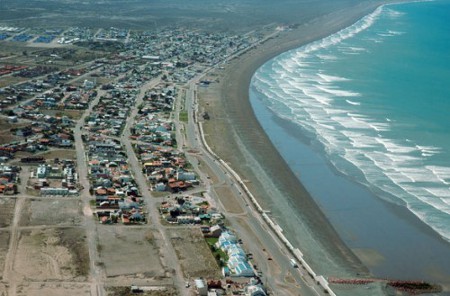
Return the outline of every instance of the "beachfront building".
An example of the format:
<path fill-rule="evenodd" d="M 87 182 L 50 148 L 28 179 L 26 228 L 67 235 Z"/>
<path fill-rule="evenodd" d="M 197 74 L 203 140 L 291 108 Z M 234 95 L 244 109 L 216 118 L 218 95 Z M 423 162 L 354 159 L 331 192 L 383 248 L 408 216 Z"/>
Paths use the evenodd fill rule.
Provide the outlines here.
<path fill-rule="evenodd" d="M 228 256 L 227 266 L 223 268 L 223 273 L 226 277 L 227 275 L 241 277 L 252 277 L 256 275 L 252 267 L 248 262 L 245 251 L 238 245 L 238 241 L 235 235 L 227 231 L 226 231 L 221 234 L 217 243 L 217 247 L 224 251 Z"/>

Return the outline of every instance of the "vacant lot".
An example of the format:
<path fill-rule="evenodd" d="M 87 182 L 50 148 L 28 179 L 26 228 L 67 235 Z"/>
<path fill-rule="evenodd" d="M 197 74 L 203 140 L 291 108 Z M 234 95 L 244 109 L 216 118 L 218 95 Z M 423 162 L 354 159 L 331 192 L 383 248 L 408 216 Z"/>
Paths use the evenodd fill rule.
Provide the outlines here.
<path fill-rule="evenodd" d="M 10 226 L 13 216 L 14 212 L 14 208 L 16 199 L 14 198 L 4 197 L 0 197 L 0 227 L 6 227 Z"/>
<path fill-rule="evenodd" d="M 62 228 L 60 229 L 38 229 L 30 231 L 21 231 L 20 236 L 19 243 L 16 255 L 14 268 L 16 272 L 26 278 L 34 280 L 85 280 L 89 270 L 89 257 L 85 239 L 84 230 L 77 228 Z"/>
<path fill-rule="evenodd" d="M 76 158 L 76 151 L 72 149 L 55 149 L 57 150 L 52 150 L 38 155 L 41 156 L 48 160 L 51 160 L 57 158 L 61 160 L 62 159 L 70 159 L 75 160 Z"/>
<path fill-rule="evenodd" d="M 139 295 L 148 296 L 173 296 L 178 295 L 175 289 L 171 287 L 167 287 L 163 290 L 157 290 L 157 288 L 154 290 L 147 290 L 139 294 Z M 111 287 L 107 289 L 107 295 L 110 296 L 131 296 L 136 295 L 136 293 L 132 293 L 130 287 Z"/>
<path fill-rule="evenodd" d="M 46 115 L 54 116 L 58 117 L 65 116 L 69 117 L 70 119 L 77 120 L 79 119 L 84 111 L 80 110 L 50 110 L 46 109 L 44 110 L 40 110 L 40 112 Z"/>
<path fill-rule="evenodd" d="M 17 292 L 17 296 L 38 296 L 42 295 L 51 296 L 58 296 L 62 295 L 67 296 L 90 296 L 90 286 L 87 284 L 69 283 L 28 283 L 18 287 Z"/>
<path fill-rule="evenodd" d="M 10 131 L 10 129 L 14 128 L 18 128 L 26 126 L 28 124 L 22 123 L 10 123 L 4 119 L 0 117 L 0 144 L 4 144 L 9 143 L 13 141 L 17 141 L 24 138 L 12 135 Z M 1 84 L 0 82 L 0 86 L 1 88 Z"/>
<path fill-rule="evenodd" d="M 155 243 L 155 239 L 152 232 L 147 228 L 132 228 L 120 226 L 102 226 L 98 228 L 99 243 L 98 248 L 100 256 L 105 268 L 107 276 L 134 275 L 142 274 L 147 278 L 164 277 L 165 273 L 160 258 L 159 250 Z"/>
<path fill-rule="evenodd" d="M 187 228 L 181 229 L 172 229 L 168 232 L 175 249 L 185 277 L 194 277 L 215 278 L 220 277 L 220 269 L 207 244 L 199 228 Z"/>
<path fill-rule="evenodd" d="M 26 200 L 21 214 L 20 225 L 24 226 L 45 225 L 61 225 L 68 226 L 79 225 L 82 221 L 82 215 L 79 200 L 68 199 L 66 200 L 60 199 L 56 200 L 48 199 L 30 199 Z"/>
<path fill-rule="evenodd" d="M 0 231 L 0 278 L 4 277 L 3 276 L 4 266 L 7 252 L 8 252 L 9 243 L 10 233 L 9 231 Z M 0 283 L 0 295 L 2 295 L 2 287 Z"/>
<path fill-rule="evenodd" d="M 4 284 L 0 283 L 0 295 L 7 295 L 7 289 Z"/>

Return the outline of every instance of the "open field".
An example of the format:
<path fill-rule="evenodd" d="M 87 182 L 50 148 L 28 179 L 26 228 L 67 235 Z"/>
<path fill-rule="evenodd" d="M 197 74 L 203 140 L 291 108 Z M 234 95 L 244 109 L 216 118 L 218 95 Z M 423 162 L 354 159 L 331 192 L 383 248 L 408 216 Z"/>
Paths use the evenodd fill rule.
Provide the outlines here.
<path fill-rule="evenodd" d="M 5 264 L 6 254 L 8 250 L 9 244 L 10 233 L 11 232 L 7 231 L 0 230 L 0 278 L 4 277 L 3 276 L 4 266 Z M 0 283 L 0 295 L 2 295 L 2 286 Z"/>
<path fill-rule="evenodd" d="M 214 190 L 217 194 L 222 204 L 228 212 L 234 214 L 238 214 L 243 213 L 244 209 L 241 207 L 239 202 L 236 198 L 236 196 L 232 193 L 230 188 L 226 186 L 219 186 L 214 188 Z"/>
<path fill-rule="evenodd" d="M 16 200 L 15 198 L 5 197 L 0 197 L 0 227 L 7 227 L 11 225 L 11 223 L 13 216 L 14 212 L 14 208 Z"/>
<path fill-rule="evenodd" d="M 25 23 L 29 26 L 53 27 L 57 28 L 69 26 L 77 26 L 99 28 L 106 28 L 111 26 L 146 30 L 164 26 L 189 26 L 212 30 L 241 30 L 274 22 L 306 22 L 327 8 L 332 10 L 343 5 L 340 3 L 357 2 L 353 0 L 337 1 L 315 1 L 313 6 L 310 0 L 294 1 L 290 0 L 270 1 L 249 0 L 211 1 L 193 0 L 189 1 L 177 0 L 172 1 L 158 0 L 149 1 L 141 0 L 120 0 L 86 1 L 82 2 L 70 0 L 49 0 L 45 1 L 33 0 L 2 0 L 3 8 L 0 12 L 0 18 L 4 24 L 9 25 L 21 26 Z"/>
<path fill-rule="evenodd" d="M 4 296 L 8 295 L 5 293 L 7 293 L 7 289 L 4 284 L 0 283 L 0 295 L 6 295 Z"/>
<path fill-rule="evenodd" d="M 107 289 L 107 295 L 110 296 L 131 296 L 136 295 L 136 293 L 132 293 L 130 287 L 111 287 Z M 175 289 L 168 287 L 166 290 L 162 291 L 147 291 L 140 293 L 139 294 L 139 295 L 146 296 L 173 296 L 178 295 Z"/>
<path fill-rule="evenodd" d="M 67 199 L 68 200 L 56 199 L 27 199 L 25 202 L 24 207 L 21 214 L 20 225 L 23 226 L 46 225 L 59 225 L 69 226 L 80 225 L 83 217 L 80 208 L 80 204 L 79 200 Z"/>
<path fill-rule="evenodd" d="M 21 231 L 18 247 L 14 261 L 14 270 L 18 276 L 29 279 L 38 281 L 51 280 L 85 280 L 89 270 L 89 257 L 83 230 L 78 228 L 71 228 L 57 229 L 47 228 L 45 229 L 38 229 Z"/>
<path fill-rule="evenodd" d="M 9 143 L 13 141 L 17 141 L 23 138 L 11 134 L 10 129 L 13 128 L 19 128 L 25 126 L 29 124 L 18 123 L 14 123 L 14 124 L 8 122 L 4 119 L 0 117 L 0 144 L 4 144 Z"/>
<path fill-rule="evenodd" d="M 105 268 L 106 273 L 108 277 L 112 277 L 124 275 L 137 275 L 141 274 L 148 278 L 161 277 L 165 277 L 165 271 L 161 262 L 158 248 L 155 243 L 155 239 L 153 233 L 147 228 L 132 228 L 120 226 L 100 226 L 98 229 L 99 243 L 98 248 L 102 262 Z"/>
<path fill-rule="evenodd" d="M 58 296 L 62 295 L 67 296 L 90 296 L 90 287 L 88 284 L 70 283 L 35 283 L 29 282 L 19 286 L 17 290 L 17 296 L 38 296 L 42 295 L 51 296 Z"/>
<path fill-rule="evenodd" d="M 207 278 L 216 278 L 221 276 L 220 270 L 218 265 L 199 228 L 182 228 L 178 229 L 170 229 L 168 233 L 173 244 L 183 271 L 185 277 L 190 278 L 202 277 Z"/>
<path fill-rule="evenodd" d="M 63 116 L 67 116 L 69 118 L 74 120 L 78 120 L 81 116 L 84 111 L 82 110 L 55 110 L 45 109 L 41 109 L 40 111 L 42 114 L 59 117 Z"/>
<path fill-rule="evenodd" d="M 40 154 L 38 155 L 41 156 L 48 160 L 51 160 L 56 158 L 63 159 L 70 159 L 75 160 L 76 158 L 76 151 L 72 149 L 59 149 L 55 150 L 51 150 Z"/>

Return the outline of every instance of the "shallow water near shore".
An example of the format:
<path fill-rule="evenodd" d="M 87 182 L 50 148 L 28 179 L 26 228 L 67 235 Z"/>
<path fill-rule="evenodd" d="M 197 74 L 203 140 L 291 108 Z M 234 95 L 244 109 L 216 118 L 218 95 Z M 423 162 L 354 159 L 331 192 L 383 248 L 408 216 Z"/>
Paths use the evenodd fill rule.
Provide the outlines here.
<path fill-rule="evenodd" d="M 280 153 L 319 205 L 345 242 L 363 261 L 375 276 L 405 279 L 419 279 L 450 283 L 450 244 L 439 236 L 450 239 L 450 190 L 448 185 L 450 168 L 449 120 L 446 112 L 450 109 L 449 90 L 444 79 L 450 76 L 446 64 L 450 63 L 446 54 L 450 48 L 447 32 L 450 9 L 450 1 L 431 2 L 385 6 L 351 27 L 329 37 L 281 55 L 270 61 L 258 70 L 252 81 L 250 97 L 257 118 Z M 274 209 L 274 214 L 281 225 L 288 223 L 280 212 Z"/>

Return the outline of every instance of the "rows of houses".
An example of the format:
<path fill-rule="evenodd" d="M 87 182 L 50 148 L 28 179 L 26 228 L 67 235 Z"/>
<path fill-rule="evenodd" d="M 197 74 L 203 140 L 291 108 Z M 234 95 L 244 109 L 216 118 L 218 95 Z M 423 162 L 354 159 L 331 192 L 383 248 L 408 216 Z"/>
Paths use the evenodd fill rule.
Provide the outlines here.
<path fill-rule="evenodd" d="M 105 96 L 100 98 L 99 103 L 94 107 L 92 112 L 85 120 L 83 139 L 87 153 L 88 165 L 88 173 L 90 181 L 90 192 L 95 198 L 95 212 L 100 222 L 104 224 L 122 223 L 127 224 L 139 224 L 146 223 L 146 215 L 142 197 L 128 164 L 128 157 L 117 137 L 121 135 L 126 124 L 131 108 L 134 106 L 141 82 L 135 80 L 131 77 L 125 77 L 108 89 Z"/>
<path fill-rule="evenodd" d="M 175 88 L 164 85 L 157 86 L 145 95 L 144 103 L 135 119 L 135 123 L 131 130 L 131 135 L 130 139 L 136 142 L 135 151 L 142 165 L 143 171 L 149 182 L 153 191 L 161 192 L 162 191 L 177 192 L 184 191 L 199 183 L 197 176 L 190 168 L 183 154 L 177 149 L 173 122 L 170 118 L 170 112 L 173 108 L 174 98 L 176 94 Z"/>
<path fill-rule="evenodd" d="M 229 231 L 225 231 L 221 233 L 221 234 L 216 245 L 216 247 L 220 249 L 228 255 L 228 260 L 226 264 L 222 271 L 224 276 L 250 277 L 254 277 L 255 273 L 253 268 L 248 261 L 247 255 L 240 245 L 236 236 Z"/>
<path fill-rule="evenodd" d="M 17 182 L 18 184 L 20 178 L 19 174 L 21 170 L 19 166 L 4 165 L 0 165 L 0 194 L 11 195 L 16 194 L 17 192 Z"/>

